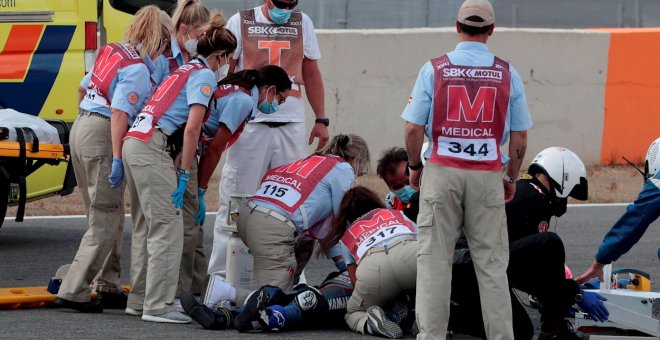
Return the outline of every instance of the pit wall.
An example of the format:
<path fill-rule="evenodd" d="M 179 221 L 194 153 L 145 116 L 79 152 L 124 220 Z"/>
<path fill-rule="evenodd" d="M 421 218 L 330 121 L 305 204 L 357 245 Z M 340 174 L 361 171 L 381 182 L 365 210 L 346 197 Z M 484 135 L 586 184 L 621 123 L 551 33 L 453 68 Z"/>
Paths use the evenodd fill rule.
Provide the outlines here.
<path fill-rule="evenodd" d="M 555 145 L 567 147 L 577 153 L 587 165 L 622 163 L 622 156 L 634 161 L 643 161 L 648 144 L 660 135 L 660 35 L 660 29 L 618 29 L 582 30 L 515 29 L 498 28 L 488 42 L 490 50 L 513 65 L 522 77 L 534 126 L 529 132 L 526 164 L 542 149 Z M 459 40 L 454 28 L 359 30 L 316 30 L 323 57 L 319 62 L 324 81 L 326 110 L 331 122 L 330 134 L 357 133 L 368 141 L 374 161 L 388 147 L 404 144 L 404 121 L 400 118 L 420 68 L 427 60 L 452 50 Z M 307 106 L 309 118 L 313 111 Z M 313 119 L 308 119 L 309 131 Z"/>

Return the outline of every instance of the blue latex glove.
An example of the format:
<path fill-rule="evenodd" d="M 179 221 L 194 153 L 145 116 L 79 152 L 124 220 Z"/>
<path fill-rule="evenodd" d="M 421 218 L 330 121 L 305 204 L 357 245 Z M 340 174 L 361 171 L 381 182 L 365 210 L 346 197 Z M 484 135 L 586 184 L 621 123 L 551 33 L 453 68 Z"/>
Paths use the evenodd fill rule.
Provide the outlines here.
<path fill-rule="evenodd" d="M 176 190 L 171 194 L 172 202 L 176 208 L 180 209 L 183 208 L 183 199 L 186 188 L 189 178 L 189 174 L 185 173 L 181 173 L 178 178 L 178 186 Z"/>
<path fill-rule="evenodd" d="M 607 320 L 609 316 L 609 313 L 602 301 L 606 301 L 608 299 L 594 292 L 582 291 L 583 299 L 578 305 L 583 311 L 589 314 L 592 319 L 596 321 L 603 322 Z"/>
<path fill-rule="evenodd" d="M 123 162 L 121 158 L 113 157 L 112 160 L 111 172 L 108 178 L 110 183 L 110 188 L 115 188 L 119 187 L 122 183 L 124 176 Z"/>
<path fill-rule="evenodd" d="M 206 192 L 206 189 L 198 188 L 198 194 L 199 208 L 197 212 L 194 217 L 196 225 L 202 226 L 204 225 L 206 210 L 206 205 L 204 200 L 204 196 Z"/>

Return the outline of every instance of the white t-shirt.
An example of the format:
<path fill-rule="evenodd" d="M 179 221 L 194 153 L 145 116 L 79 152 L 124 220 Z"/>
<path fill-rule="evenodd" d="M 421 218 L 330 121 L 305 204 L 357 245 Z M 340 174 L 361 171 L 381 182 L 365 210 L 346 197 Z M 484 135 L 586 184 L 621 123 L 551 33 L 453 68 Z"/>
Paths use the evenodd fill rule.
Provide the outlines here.
<path fill-rule="evenodd" d="M 266 121 L 277 122 L 305 122 L 305 109 L 303 100 L 289 95 L 284 104 L 278 107 L 278 111 L 272 114 L 264 114 L 260 112 L 256 115 L 254 122 Z M 305 57 L 312 60 L 316 60 L 321 58 L 320 50 L 312 21 L 306 14 L 302 13 L 303 33 L 303 48 Z M 243 57 L 240 13 L 236 13 L 227 21 L 227 28 L 237 37 L 237 47 L 232 58 L 238 61 L 236 71 L 243 70 Z M 274 24 L 273 22 L 267 19 L 260 6 L 253 8 L 255 15 L 255 20 L 260 23 Z M 302 86 L 297 83 L 293 83 L 292 88 L 296 89 Z"/>

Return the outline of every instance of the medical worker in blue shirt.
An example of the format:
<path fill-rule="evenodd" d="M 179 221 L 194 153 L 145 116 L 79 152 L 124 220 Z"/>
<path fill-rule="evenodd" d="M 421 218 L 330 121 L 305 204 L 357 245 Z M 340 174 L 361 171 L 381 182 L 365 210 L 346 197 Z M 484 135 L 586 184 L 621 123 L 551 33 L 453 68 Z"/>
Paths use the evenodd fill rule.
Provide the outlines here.
<path fill-rule="evenodd" d="M 206 281 L 206 275 L 207 261 L 203 245 L 203 225 L 196 226 L 194 215 L 199 209 L 197 186 L 197 160 L 196 157 L 191 165 L 191 175 L 184 196 L 183 218 L 184 224 L 184 241 L 177 293 L 177 304 L 181 289 L 191 290 L 194 294 L 200 294 Z M 177 6 L 172 14 L 173 32 L 170 49 L 163 53 L 167 56 L 170 74 L 197 55 L 197 42 L 203 35 L 202 27 L 209 19 L 209 9 L 198 0 L 177 1 Z"/>
<path fill-rule="evenodd" d="M 210 115 L 203 127 L 203 149 L 201 157 L 198 177 L 199 185 L 199 209 L 194 216 L 198 224 L 203 225 L 206 212 L 206 205 L 204 201 L 204 195 L 211 177 L 224 151 L 232 145 L 238 138 L 244 126 L 261 105 L 264 110 L 273 100 L 277 100 L 279 105 L 285 101 L 288 96 L 292 83 L 286 71 L 279 66 L 268 65 L 255 70 L 245 70 L 234 73 L 226 77 L 218 83 L 218 88 L 215 93 L 215 101 L 212 105 Z"/>
<path fill-rule="evenodd" d="M 89 227 L 83 238 L 69 270 L 61 285 L 56 303 L 83 312 L 100 313 L 104 308 L 124 308 L 127 301 L 120 284 L 120 262 L 124 214 L 121 154 L 116 152 L 122 146 L 114 144 L 116 131 L 126 131 L 131 118 L 135 117 L 152 91 L 152 84 L 159 84 L 162 73 L 155 62 L 161 54 L 171 34 L 169 19 L 164 20 L 159 9 L 154 6 L 147 6 L 137 12 L 134 20 L 126 32 L 123 43 L 107 45 L 102 48 L 93 68 L 84 78 L 79 89 L 80 112 L 72 128 L 70 139 L 72 162 L 87 214 Z M 90 299 L 90 283 L 102 268 L 96 288 L 99 299 L 93 303 Z"/>
<path fill-rule="evenodd" d="M 418 339 L 445 338 L 449 316 L 453 250 L 462 229 L 465 233 L 477 274 L 485 329 L 489 339 L 513 339 L 512 313 L 506 273 L 508 262 L 508 245 L 504 202 L 512 199 L 515 189 L 515 182 L 526 151 L 526 132 L 532 125 L 520 76 L 512 66 L 488 51 L 486 43 L 493 31 L 495 21 L 492 6 L 487 0 L 467 0 L 460 6 L 456 24 L 460 42 L 454 50 L 425 64 L 421 69 L 402 117 L 406 122 L 406 144 L 409 158 L 410 184 L 414 187 L 420 187 L 420 175 L 424 167 L 420 195 L 420 209 L 417 222 L 419 228 L 416 314 L 420 332 Z M 420 154 L 425 132 L 430 140 L 426 165 L 421 163 Z M 509 137 L 509 159 L 499 151 Z M 501 168 L 506 164 L 506 172 L 502 175 Z"/>
<path fill-rule="evenodd" d="M 603 283 L 603 266 L 617 260 L 631 249 L 641 238 L 650 224 L 657 220 L 660 214 L 660 138 L 657 138 L 650 146 L 646 154 L 645 167 L 644 186 L 636 200 L 628 206 L 626 211 L 608 232 L 599 248 L 592 265 L 583 274 L 576 278 L 576 282 L 583 283 L 596 276 Z M 660 259 L 660 248 L 657 255 Z"/>
<path fill-rule="evenodd" d="M 236 47 L 236 40 L 232 33 L 225 28 L 226 21 L 220 12 L 214 11 L 204 29 L 204 33 L 197 46 L 198 57 L 171 74 L 158 88 L 147 103 L 126 136 L 123 151 L 127 183 L 132 196 L 137 196 L 141 206 L 142 220 L 133 221 L 131 280 L 132 288 L 125 312 L 130 315 L 141 315 L 144 321 L 174 323 L 188 323 L 191 319 L 175 310 L 174 301 L 177 287 L 183 242 L 183 222 L 180 209 L 183 205 L 183 195 L 186 188 L 192 162 L 195 155 L 202 125 L 207 117 L 207 109 L 217 82 L 217 72 L 228 54 L 232 53 Z M 169 150 L 181 148 L 180 156 L 175 153 L 174 165 Z M 173 139 L 178 130 L 182 130 L 182 139 Z"/>

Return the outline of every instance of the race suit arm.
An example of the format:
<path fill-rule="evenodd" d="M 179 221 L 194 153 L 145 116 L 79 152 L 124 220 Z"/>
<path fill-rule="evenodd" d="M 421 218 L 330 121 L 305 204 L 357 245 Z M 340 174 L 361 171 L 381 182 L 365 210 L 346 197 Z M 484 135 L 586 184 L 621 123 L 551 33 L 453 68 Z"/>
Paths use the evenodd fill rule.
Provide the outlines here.
<path fill-rule="evenodd" d="M 633 245 L 637 243 L 643 235 L 650 224 L 654 222 L 660 214 L 660 172 L 655 177 L 647 181 L 644 186 L 638 197 L 633 204 L 628 205 L 627 210 L 614 225 L 606 235 L 595 257 L 597 262 L 601 264 L 608 264 L 616 260 L 631 249 Z"/>

